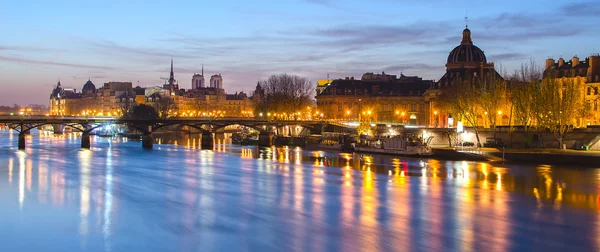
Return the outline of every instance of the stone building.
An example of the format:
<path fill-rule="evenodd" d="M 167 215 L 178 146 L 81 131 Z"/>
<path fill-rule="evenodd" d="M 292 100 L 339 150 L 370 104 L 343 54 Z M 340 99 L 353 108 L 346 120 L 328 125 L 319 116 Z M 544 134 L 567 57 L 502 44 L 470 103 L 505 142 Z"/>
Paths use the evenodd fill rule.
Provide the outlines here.
<path fill-rule="evenodd" d="M 429 107 L 423 96 L 427 89 L 433 85 L 432 81 L 413 76 L 406 76 L 402 75 L 398 78 L 394 75 L 366 73 L 360 80 L 349 78 L 334 80 L 317 96 L 317 110 L 322 112 L 328 118 L 352 120 L 386 122 L 419 125 L 428 124 L 428 112 Z"/>
<path fill-rule="evenodd" d="M 600 112 L 599 108 L 600 98 L 600 55 L 591 55 L 582 61 L 576 56 L 572 57 L 568 62 L 561 58 L 556 61 L 551 58 L 546 60 L 544 72 L 543 74 L 544 78 L 552 77 L 561 80 L 571 79 L 572 81 L 584 83 L 582 92 L 584 92 L 584 100 L 588 114 L 587 116 L 580 118 L 576 118 L 577 126 L 596 125 L 600 124 Z"/>
<path fill-rule="evenodd" d="M 317 106 L 319 111 L 323 111 L 328 118 L 345 119 L 360 119 L 365 115 L 374 121 L 419 125 L 433 127 L 448 127 L 448 118 L 452 115 L 437 105 L 436 101 L 443 90 L 457 81 L 465 81 L 474 84 L 485 78 L 495 78 L 499 80 L 504 80 L 494 68 L 494 63 L 488 62 L 483 50 L 473 44 L 470 30 L 467 28 L 463 30 L 461 43 L 450 51 L 447 60 L 445 74 L 436 82 L 415 77 L 389 75 L 384 72 L 380 74 L 374 73 L 365 73 L 359 81 L 349 78 L 334 81 L 321 87 L 317 96 Z M 505 115 L 499 114 L 498 123 L 506 122 Z M 480 116 L 481 125 L 485 125 L 483 115 Z"/>

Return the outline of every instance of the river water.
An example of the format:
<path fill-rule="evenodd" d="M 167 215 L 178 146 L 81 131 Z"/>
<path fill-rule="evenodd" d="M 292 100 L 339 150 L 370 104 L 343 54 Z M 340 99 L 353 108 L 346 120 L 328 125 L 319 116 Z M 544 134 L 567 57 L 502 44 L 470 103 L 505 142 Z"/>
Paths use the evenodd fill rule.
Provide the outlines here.
<path fill-rule="evenodd" d="M 298 148 L 269 148 L 245 147 L 227 144 L 228 140 L 218 139 L 214 150 L 199 150 L 199 136 L 157 137 L 154 150 L 142 150 L 140 142 L 117 138 L 113 139 L 92 137 L 92 150 L 79 149 L 80 141 L 74 133 L 59 136 L 34 133 L 28 137 L 26 151 L 17 151 L 17 134 L 2 130 L 0 137 L 0 251 L 566 251 L 600 251 L 600 170 L 547 166 L 510 165 L 369 155 L 356 155 L 317 151 L 304 151 Z"/>

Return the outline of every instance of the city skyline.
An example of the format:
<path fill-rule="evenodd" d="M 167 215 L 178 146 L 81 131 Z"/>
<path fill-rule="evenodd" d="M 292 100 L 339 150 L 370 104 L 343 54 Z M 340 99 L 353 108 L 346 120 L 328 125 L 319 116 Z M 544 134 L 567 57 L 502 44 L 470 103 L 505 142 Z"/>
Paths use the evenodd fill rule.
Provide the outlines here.
<path fill-rule="evenodd" d="M 461 4 L 432 1 L 428 3 L 413 3 L 381 0 L 370 6 L 352 1 L 305 0 L 284 3 L 264 1 L 259 4 L 243 4 L 226 1 L 218 3 L 181 3 L 172 5 L 134 1 L 126 3 L 78 3 L 60 2 L 49 5 L 43 1 L 37 4 L 1 3 L 0 22 L 11 25 L 0 26 L 0 32 L 11 35 L 0 41 L 0 67 L 5 70 L 0 79 L 2 105 L 46 104 L 49 93 L 59 79 L 63 85 L 79 89 L 90 78 L 96 85 L 110 81 L 128 81 L 145 86 L 161 85 L 168 76 L 171 56 L 175 57 L 175 76 L 181 88 L 190 89 L 192 74 L 200 72 L 202 62 L 206 76 L 221 73 L 224 77 L 224 88 L 230 91 L 252 91 L 258 80 L 279 73 L 299 74 L 312 80 L 350 76 L 359 76 L 365 72 L 385 72 L 396 74 L 417 75 L 426 79 L 438 79 L 443 76 L 448 50 L 459 43 L 466 13 L 474 41 L 496 65 L 509 73 L 521 63 L 533 58 L 541 67 L 546 57 L 570 59 L 574 55 L 584 58 L 600 50 L 594 43 L 600 32 L 592 27 L 600 18 L 593 15 L 600 10 L 590 2 L 558 1 L 549 6 L 545 1 L 516 2 L 481 3 L 466 0 Z"/>

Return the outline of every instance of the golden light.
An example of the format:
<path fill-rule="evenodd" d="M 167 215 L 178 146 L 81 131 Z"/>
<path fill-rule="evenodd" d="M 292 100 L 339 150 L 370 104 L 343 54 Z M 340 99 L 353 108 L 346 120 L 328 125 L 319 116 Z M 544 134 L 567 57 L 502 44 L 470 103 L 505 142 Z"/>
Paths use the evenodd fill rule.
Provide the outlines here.
<path fill-rule="evenodd" d="M 401 115 L 404 116 L 405 114 L 405 112 L 402 112 Z"/>
<path fill-rule="evenodd" d="M 351 111 L 350 113 L 350 110 L 347 110 L 346 113 L 348 115 L 350 115 Z"/>
<path fill-rule="evenodd" d="M 501 109 L 500 111 L 499 109 L 498 114 L 501 115 L 502 113 Z"/>
<path fill-rule="evenodd" d="M 487 111 L 483 113 L 486 115 L 489 113 Z"/>
<path fill-rule="evenodd" d="M 366 114 L 371 115 L 372 111 L 370 110 L 366 112 L 368 113 Z"/>
<path fill-rule="evenodd" d="M 436 111 L 434 111 L 434 115 L 437 115 L 439 113 Z"/>
<path fill-rule="evenodd" d="M 399 111 L 395 111 L 395 114 L 398 115 L 399 113 Z"/>

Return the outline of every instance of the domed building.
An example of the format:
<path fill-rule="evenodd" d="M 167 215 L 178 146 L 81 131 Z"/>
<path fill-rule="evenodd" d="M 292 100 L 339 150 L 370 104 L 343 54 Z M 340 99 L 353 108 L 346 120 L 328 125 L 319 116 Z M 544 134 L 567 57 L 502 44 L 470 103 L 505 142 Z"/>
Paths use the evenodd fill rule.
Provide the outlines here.
<path fill-rule="evenodd" d="M 474 45 L 471 36 L 471 32 L 468 27 L 463 30 L 461 43 L 452 50 L 449 54 L 446 65 L 446 72 L 442 78 L 436 83 L 436 88 L 444 88 L 452 84 L 452 82 L 458 79 L 462 80 L 473 81 L 484 76 L 495 75 L 495 77 L 501 79 L 503 78 L 495 71 L 493 63 L 488 63 L 484 51 Z"/>
<path fill-rule="evenodd" d="M 84 85 L 82 89 L 82 94 L 85 96 L 91 96 L 95 94 L 96 94 L 96 88 L 94 84 L 88 78 L 88 80 Z"/>

